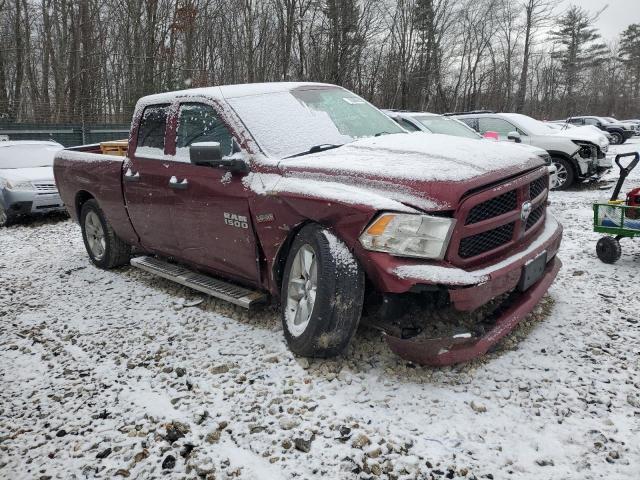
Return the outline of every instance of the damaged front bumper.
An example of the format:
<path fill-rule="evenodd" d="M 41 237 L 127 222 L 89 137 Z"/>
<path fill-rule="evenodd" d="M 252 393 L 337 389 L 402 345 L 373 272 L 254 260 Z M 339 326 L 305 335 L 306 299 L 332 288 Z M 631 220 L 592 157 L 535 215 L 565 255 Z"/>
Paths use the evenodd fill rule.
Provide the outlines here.
<path fill-rule="evenodd" d="M 529 314 L 545 294 L 556 277 L 561 267 L 561 262 L 558 258 L 554 258 L 547 264 L 543 277 L 526 291 L 514 294 L 514 298 L 509 298 L 509 306 L 503 311 L 496 315 L 492 328 L 482 336 L 474 337 L 467 337 L 455 336 L 444 338 L 436 338 L 417 341 L 386 335 L 385 338 L 392 351 L 403 358 L 419 365 L 444 366 L 468 361 L 484 354 L 501 339 L 515 328 L 520 321 Z"/>
<path fill-rule="evenodd" d="M 456 310 L 466 312 L 473 311 L 499 297 L 508 294 L 509 298 L 493 316 L 490 328 L 481 336 L 457 336 L 419 340 L 397 336 L 387 333 L 385 337 L 392 350 L 400 356 L 417 364 L 440 366 L 464 362 L 483 354 L 516 326 L 534 308 L 553 282 L 561 266 L 560 260 L 556 258 L 562 236 L 562 227 L 549 212 L 544 227 L 538 237 L 525 249 L 498 263 L 486 268 L 470 271 L 443 265 L 428 265 L 396 259 L 393 265 L 387 264 L 384 273 L 377 278 L 391 291 L 398 293 L 414 291 L 428 284 L 446 292 L 452 307 Z M 533 279 L 529 278 L 534 263 L 537 270 Z"/>

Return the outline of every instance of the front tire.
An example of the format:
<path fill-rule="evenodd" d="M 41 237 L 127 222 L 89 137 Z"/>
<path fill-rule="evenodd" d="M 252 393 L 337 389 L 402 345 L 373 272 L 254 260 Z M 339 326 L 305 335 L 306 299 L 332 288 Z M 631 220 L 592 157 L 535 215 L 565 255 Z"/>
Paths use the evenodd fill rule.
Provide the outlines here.
<path fill-rule="evenodd" d="M 616 262 L 621 256 L 621 247 L 618 240 L 612 237 L 608 236 L 603 236 L 597 243 L 596 248 L 596 252 L 598 257 L 603 263 L 612 264 Z"/>
<path fill-rule="evenodd" d="M 11 225 L 13 219 L 12 218 L 4 208 L 1 204 L 0 206 L 0 228 L 5 227 Z"/>
<path fill-rule="evenodd" d="M 612 137 L 612 141 L 611 143 L 615 145 L 620 145 L 624 143 L 625 142 L 625 138 L 624 137 L 621 133 L 617 132 L 613 132 L 611 133 Z"/>
<path fill-rule="evenodd" d="M 554 190 L 565 190 L 573 185 L 575 181 L 575 172 L 571 163 L 567 160 L 563 158 L 559 157 L 553 157 L 552 161 L 557 170 L 557 181 Z"/>
<path fill-rule="evenodd" d="M 80 221 L 84 243 L 87 251 L 92 262 L 98 267 L 104 269 L 109 269 L 124 265 L 129 262 L 132 248 L 117 236 L 108 222 L 103 212 L 95 200 L 91 199 L 84 203 L 81 210 Z"/>
<path fill-rule="evenodd" d="M 294 239 L 285 266 L 281 292 L 282 319 L 284 334 L 290 349 L 298 355 L 310 357 L 331 357 L 339 354 L 347 347 L 357 328 L 361 316 L 364 297 L 364 272 L 345 244 L 326 229 L 314 224 L 303 228 Z"/>

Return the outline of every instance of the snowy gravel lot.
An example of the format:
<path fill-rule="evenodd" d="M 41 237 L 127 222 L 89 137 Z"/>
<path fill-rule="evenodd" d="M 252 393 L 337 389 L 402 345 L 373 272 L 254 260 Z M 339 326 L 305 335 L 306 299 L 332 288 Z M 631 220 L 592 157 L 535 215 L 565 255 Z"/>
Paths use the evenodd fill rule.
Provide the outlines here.
<path fill-rule="evenodd" d="M 640 479 L 640 286 L 640 241 L 623 240 L 623 258 L 613 267 L 596 259 L 591 203 L 611 193 L 584 186 L 571 192 L 552 193 L 552 209 L 566 228 L 560 255 L 565 265 L 542 307 L 486 358 L 448 369 L 415 368 L 390 353 L 377 331 L 361 328 L 344 357 L 329 361 L 298 360 L 286 349 L 277 312 L 269 310 L 249 314 L 132 268 L 106 272 L 92 267 L 85 252 L 78 226 L 67 220 L 52 218 L 25 222 L 0 231 L 0 477 L 9 479 L 86 478 L 194 478 L 225 479 L 350 478 Z M 624 189 L 640 183 L 640 170 Z"/>

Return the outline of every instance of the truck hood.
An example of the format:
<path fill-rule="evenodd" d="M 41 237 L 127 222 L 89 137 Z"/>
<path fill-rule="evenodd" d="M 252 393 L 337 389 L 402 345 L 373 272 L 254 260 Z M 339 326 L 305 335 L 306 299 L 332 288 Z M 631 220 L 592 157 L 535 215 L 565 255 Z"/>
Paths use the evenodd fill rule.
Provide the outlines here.
<path fill-rule="evenodd" d="M 7 180 L 13 183 L 24 182 L 53 182 L 54 180 L 53 167 L 48 166 L 46 167 L 20 168 L 14 169 L 0 169 L 0 178 Z"/>
<path fill-rule="evenodd" d="M 559 131 L 554 131 L 552 135 L 568 138 L 572 140 L 583 141 L 589 142 L 599 146 L 602 150 L 610 144 L 606 136 L 596 131 L 592 128 L 588 126 L 582 126 Z"/>
<path fill-rule="evenodd" d="M 354 187 L 353 195 L 358 195 L 357 189 L 364 189 L 368 192 L 423 210 L 448 210 L 456 208 L 464 194 L 470 190 L 497 183 L 544 165 L 544 161 L 533 149 L 526 149 L 514 144 L 488 142 L 436 134 L 413 133 L 409 134 L 395 134 L 358 140 L 338 148 L 315 154 L 282 160 L 279 164 L 279 169 L 283 177 L 291 179 L 308 179 L 310 186 L 323 183 Z"/>

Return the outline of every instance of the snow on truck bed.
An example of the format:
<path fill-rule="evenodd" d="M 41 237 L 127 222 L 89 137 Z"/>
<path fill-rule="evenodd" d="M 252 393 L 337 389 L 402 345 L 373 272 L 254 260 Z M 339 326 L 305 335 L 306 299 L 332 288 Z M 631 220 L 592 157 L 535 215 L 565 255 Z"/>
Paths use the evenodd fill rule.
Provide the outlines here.
<path fill-rule="evenodd" d="M 591 202 L 609 197 L 610 191 L 583 188 L 576 191 L 551 193 L 552 209 L 566 229 L 560 254 L 565 264 L 543 308 L 527 320 L 492 354 L 466 365 L 441 369 L 415 368 L 390 353 L 377 331 L 360 328 L 347 353 L 337 360 L 297 360 L 286 348 L 277 313 L 268 309 L 250 315 L 213 300 L 200 301 L 201 295 L 129 267 L 105 273 L 88 262 L 78 226 L 66 220 L 29 221 L 0 231 L 0 319 L 0 478 L 23 479 L 48 478 L 206 478 L 277 479 L 429 478 L 562 479 L 637 479 L 640 462 L 639 299 L 634 281 L 640 265 L 640 242 L 623 240 L 623 256 L 615 266 L 600 264 L 593 251 L 599 235 L 591 231 Z M 624 189 L 640 182 L 640 170 Z"/>

